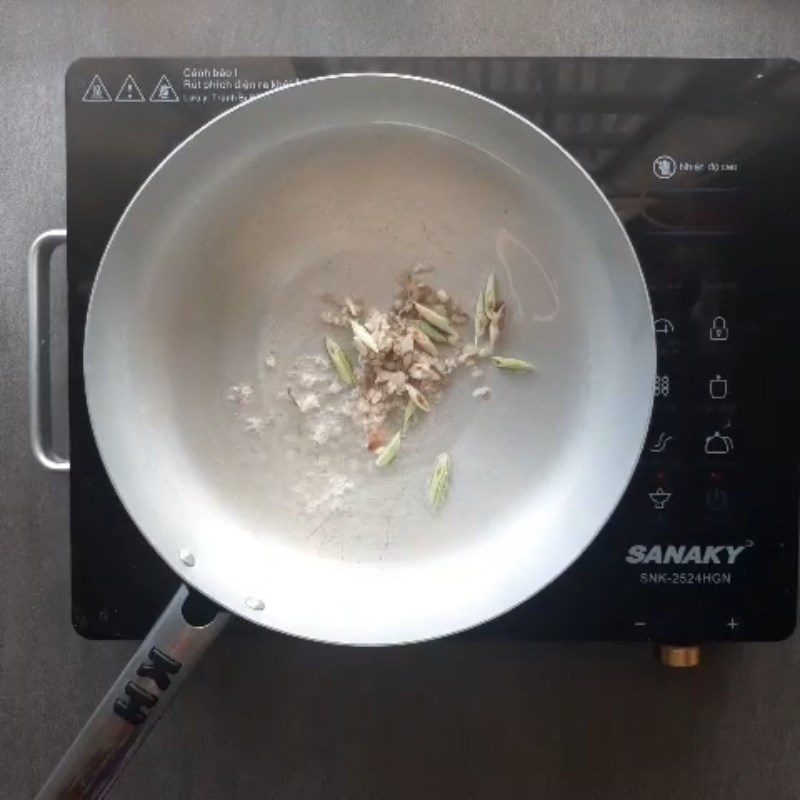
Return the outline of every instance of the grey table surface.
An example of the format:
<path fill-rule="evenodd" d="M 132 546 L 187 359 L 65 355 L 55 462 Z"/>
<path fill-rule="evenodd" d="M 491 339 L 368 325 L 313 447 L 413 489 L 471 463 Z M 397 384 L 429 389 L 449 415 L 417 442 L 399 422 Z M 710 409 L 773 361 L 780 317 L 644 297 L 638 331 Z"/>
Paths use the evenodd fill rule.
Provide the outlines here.
<path fill-rule="evenodd" d="M 336 649 L 277 638 L 227 638 L 214 647 L 113 791 L 112 798 L 280 798 L 284 800 L 438 798 L 789 798 L 800 797 L 800 638 L 779 644 L 710 648 L 700 671 L 667 671 L 655 664 L 644 646 L 594 644 L 447 643 L 389 651 Z M 84 642 L 69 623 L 68 481 L 38 468 L 28 451 L 25 252 L 37 232 L 65 222 L 62 78 L 68 63 L 82 55 L 398 54 L 746 56 L 800 56 L 800 9 L 794 0 L 586 0 L 439 0 L 298 0 L 209 2 L 0 0 L 0 603 L 0 795 L 9 800 L 31 797 L 133 649 L 133 643 Z M 56 308 L 57 353 L 63 357 L 63 303 Z"/>

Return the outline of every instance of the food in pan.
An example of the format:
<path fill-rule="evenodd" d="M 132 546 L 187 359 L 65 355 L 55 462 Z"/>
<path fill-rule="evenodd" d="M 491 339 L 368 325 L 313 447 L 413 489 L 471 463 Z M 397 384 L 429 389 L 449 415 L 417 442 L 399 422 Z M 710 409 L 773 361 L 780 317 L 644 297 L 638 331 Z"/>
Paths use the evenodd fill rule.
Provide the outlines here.
<path fill-rule="evenodd" d="M 505 302 L 501 299 L 496 275 L 492 272 L 478 291 L 470 329 L 470 314 L 446 290 L 433 284 L 429 276 L 434 270 L 426 264 L 419 264 L 400 275 L 394 297 L 386 309 L 368 308 L 359 297 L 324 295 L 321 319 L 327 329 L 322 339 L 331 378 L 326 377 L 324 356 L 304 355 L 289 374 L 295 379 L 285 390 L 305 422 L 303 429 L 316 445 L 325 445 L 347 423 L 355 423 L 355 430 L 363 433 L 365 448 L 374 455 L 376 468 L 389 471 L 416 434 L 412 429 L 421 416 L 435 415 L 445 393 L 453 388 L 455 374 L 462 371 L 475 380 L 485 377 L 485 364 L 510 373 L 532 372 L 533 364 L 520 358 L 495 354 L 507 319 Z M 428 488 L 429 504 L 436 509 L 444 503 L 450 486 L 451 456 L 442 452 L 435 460 Z M 228 397 L 237 404 L 250 402 L 253 388 L 239 385 L 232 388 Z M 491 386 L 481 385 L 470 389 L 473 398 L 487 400 L 491 397 Z M 336 491 L 348 492 L 354 483 L 348 476 L 336 475 Z M 260 432 L 265 426 L 248 417 L 246 427 Z M 279 357 L 270 352 L 268 369 L 275 369 Z"/>
<path fill-rule="evenodd" d="M 493 365 L 500 369 L 518 373 L 532 371 L 534 366 L 523 359 L 493 355 L 505 321 L 505 303 L 499 299 L 496 275 L 492 272 L 476 298 L 473 341 L 465 343 L 463 329 L 469 321 L 469 314 L 443 289 L 434 286 L 422 277 L 433 270 L 425 265 L 418 265 L 401 276 L 399 288 L 389 309 L 364 311 L 363 303 L 348 296 L 341 298 L 326 296 L 325 300 L 331 307 L 322 312 L 323 322 L 349 330 L 357 370 L 341 344 L 330 335 L 325 336 L 325 345 L 331 362 L 344 388 L 354 388 L 358 395 L 357 407 L 365 432 L 368 449 L 377 454 L 376 465 L 380 468 L 388 467 L 398 456 L 417 410 L 431 413 L 450 383 L 449 377 L 462 368 L 471 369 L 474 378 L 484 375 L 477 365 L 481 359 L 490 358 Z M 428 495 L 433 507 L 443 504 L 449 485 L 450 455 L 442 454 L 437 459 Z M 476 398 L 489 398 L 491 388 L 482 385 L 472 392 Z"/>

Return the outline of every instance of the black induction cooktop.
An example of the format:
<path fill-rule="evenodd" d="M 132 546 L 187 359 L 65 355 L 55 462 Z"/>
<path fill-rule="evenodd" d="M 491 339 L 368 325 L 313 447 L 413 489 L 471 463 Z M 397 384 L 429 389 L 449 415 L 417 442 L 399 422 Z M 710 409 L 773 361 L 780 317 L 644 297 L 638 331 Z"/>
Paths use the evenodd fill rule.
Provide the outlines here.
<path fill-rule="evenodd" d="M 782 60 L 681 60 L 554 58 L 245 58 L 80 59 L 66 74 L 67 194 L 71 474 L 72 619 L 77 632 L 91 638 L 138 638 L 144 635 L 179 583 L 127 517 L 101 464 L 89 424 L 82 375 L 83 329 L 91 285 L 105 245 L 124 208 L 151 170 L 182 140 L 216 115 L 262 92 L 295 81 L 332 73 L 374 71 L 422 75 L 463 86 L 507 105 L 550 133 L 593 175 L 625 223 L 641 262 L 653 303 L 658 359 L 652 424 L 639 465 L 618 508 L 595 542 L 566 573 L 532 600 L 469 635 L 548 639 L 646 640 L 682 644 L 719 640 L 773 640 L 788 636 L 795 626 L 797 583 L 798 465 L 800 426 L 797 415 L 800 275 L 800 64 Z"/>

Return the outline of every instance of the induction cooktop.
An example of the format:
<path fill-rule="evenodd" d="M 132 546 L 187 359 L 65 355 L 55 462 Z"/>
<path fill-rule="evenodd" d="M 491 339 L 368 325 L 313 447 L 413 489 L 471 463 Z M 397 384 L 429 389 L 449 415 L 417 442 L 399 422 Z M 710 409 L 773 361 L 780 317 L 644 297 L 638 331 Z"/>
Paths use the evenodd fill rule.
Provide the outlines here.
<path fill-rule="evenodd" d="M 428 76 L 482 93 L 530 119 L 561 143 L 594 177 L 624 222 L 642 264 L 654 311 L 658 362 L 651 427 L 640 462 L 617 509 L 591 547 L 555 582 L 516 610 L 466 635 L 542 639 L 640 640 L 682 645 L 721 640 L 777 640 L 792 633 L 796 617 L 799 431 L 797 418 L 800 273 L 796 235 L 800 227 L 800 64 L 782 60 L 669 60 L 578 58 L 110 58 L 78 60 L 66 73 L 66 99 L 72 620 L 79 634 L 95 639 L 142 638 L 178 586 L 178 580 L 137 531 L 114 492 L 98 455 L 88 418 L 82 375 L 83 329 L 92 282 L 107 240 L 128 202 L 151 171 L 182 140 L 217 115 L 258 94 L 306 78 L 344 72 L 380 71 Z"/>

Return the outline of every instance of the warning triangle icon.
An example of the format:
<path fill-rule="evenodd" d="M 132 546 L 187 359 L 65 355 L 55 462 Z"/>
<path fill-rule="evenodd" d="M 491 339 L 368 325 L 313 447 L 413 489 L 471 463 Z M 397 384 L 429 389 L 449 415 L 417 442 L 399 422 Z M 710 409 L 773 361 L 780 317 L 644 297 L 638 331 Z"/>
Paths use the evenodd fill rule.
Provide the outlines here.
<path fill-rule="evenodd" d="M 129 74 L 123 82 L 115 98 L 116 102 L 145 102 L 145 99 L 140 90 L 133 77 Z"/>
<path fill-rule="evenodd" d="M 99 75 L 96 74 L 89 84 L 82 98 L 83 102 L 111 102 L 111 97 Z"/>
<path fill-rule="evenodd" d="M 150 96 L 150 102 L 179 102 L 179 98 L 167 76 L 164 73 L 159 80 Z"/>

